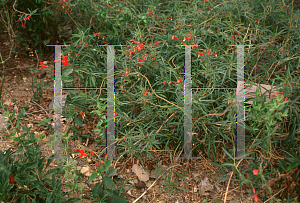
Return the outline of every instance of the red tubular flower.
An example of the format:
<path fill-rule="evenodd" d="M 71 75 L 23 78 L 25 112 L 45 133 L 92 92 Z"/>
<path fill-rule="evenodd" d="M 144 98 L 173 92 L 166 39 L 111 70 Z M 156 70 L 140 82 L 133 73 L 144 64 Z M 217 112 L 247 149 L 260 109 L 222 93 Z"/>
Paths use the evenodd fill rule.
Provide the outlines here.
<path fill-rule="evenodd" d="M 140 59 L 138 61 L 144 62 L 144 60 Z"/>
<path fill-rule="evenodd" d="M 198 57 L 204 55 L 203 53 L 202 55 L 199 51 L 198 53 Z"/>
<path fill-rule="evenodd" d="M 121 72 L 121 74 L 120 72 L 121 76 L 125 76 L 124 73 Z"/>
<path fill-rule="evenodd" d="M 209 2 L 209 0 L 205 0 L 205 2 Z"/>
<path fill-rule="evenodd" d="M 211 54 L 212 56 L 212 49 L 210 49 L 209 48 L 208 55 Z"/>
<path fill-rule="evenodd" d="M 70 67 L 70 65 L 68 61 L 68 56 L 64 56 L 63 61 L 63 65 L 65 66 L 69 65 Z"/>
<path fill-rule="evenodd" d="M 142 102 L 139 104 L 146 104 L 146 102 Z"/>
<path fill-rule="evenodd" d="M 107 4 L 107 6 L 113 9 L 113 7 Z"/>
<path fill-rule="evenodd" d="M 207 4 L 207 7 L 205 8 L 211 9 Z"/>
<path fill-rule="evenodd" d="M 93 151 L 90 151 L 91 155 L 93 155 Z"/>
<path fill-rule="evenodd" d="M 165 85 L 166 80 L 165 82 L 164 80 L 163 85 Z"/>
<path fill-rule="evenodd" d="M 172 20 L 172 17 L 170 17 L 169 20 Z"/>
<path fill-rule="evenodd" d="M 106 165 L 106 163 L 102 161 L 101 160 L 101 165 L 104 164 Z"/>
<path fill-rule="evenodd" d="M 129 72 L 127 67 L 126 71 L 126 75 L 128 75 L 128 71 Z"/>
<path fill-rule="evenodd" d="M 10 179 L 9 183 L 14 184 L 15 182 L 14 177 L 13 179 L 13 174 L 10 175 Z"/>
<path fill-rule="evenodd" d="M 169 84 L 174 83 L 172 84 L 177 84 L 175 82 L 171 81 L 170 80 Z"/>
<path fill-rule="evenodd" d="M 138 42 L 133 39 L 132 39 L 128 41 L 132 41 L 131 45 L 133 43 L 138 43 L 139 44 L 141 42 Z"/>
<path fill-rule="evenodd" d="M 182 46 L 181 44 L 181 48 L 183 45 L 188 47 L 188 44 L 187 46 L 184 42 Z"/>
<path fill-rule="evenodd" d="M 11 106 L 11 102 L 10 101 L 9 106 Z"/>
<path fill-rule="evenodd" d="M 286 98 L 282 101 L 285 102 L 289 99 L 287 98 Z"/>
<path fill-rule="evenodd" d="M 99 164 L 97 163 L 95 163 L 95 166 L 99 166 Z"/>
<path fill-rule="evenodd" d="M 41 67 L 41 71 L 44 67 L 48 67 L 44 65 L 43 62 L 40 62 Z"/>
<path fill-rule="evenodd" d="M 79 152 L 79 149 L 75 149 L 77 150 L 74 150 L 74 152 Z"/>
<path fill-rule="evenodd" d="M 153 12 L 148 12 L 148 16 L 150 14 L 153 14 Z"/>
<path fill-rule="evenodd" d="M 258 202 L 258 198 L 257 194 L 254 194 L 254 198 L 255 202 Z"/>
<path fill-rule="evenodd" d="M 179 77 L 179 81 L 182 82 L 184 81 L 180 78 L 182 77 Z"/>
<path fill-rule="evenodd" d="M 62 180 L 62 184 L 66 183 L 65 182 L 65 180 Z"/>
<path fill-rule="evenodd" d="M 31 16 L 30 15 L 26 17 L 25 20 L 29 20 L 29 19 Z"/>
<path fill-rule="evenodd" d="M 83 119 L 84 119 L 85 115 L 85 113 L 81 111 L 80 113 Z"/>
<path fill-rule="evenodd" d="M 144 49 L 144 44 L 140 44 L 142 45 L 136 45 L 136 46 L 139 52 L 140 51 L 143 49 Z"/>
<path fill-rule="evenodd" d="M 253 169 L 253 174 L 255 175 L 259 175 L 258 174 L 259 169 L 255 169 L 254 171 Z M 255 192 L 254 191 L 254 193 L 255 193 Z"/>
<path fill-rule="evenodd" d="M 190 40 L 191 40 L 191 37 L 187 38 L 185 36 L 183 41 Z"/>
<path fill-rule="evenodd" d="M 295 88 L 294 85 L 295 84 L 292 84 L 293 90 Z"/>
<path fill-rule="evenodd" d="M 83 149 L 80 150 L 80 155 L 79 159 L 84 155 L 88 156 L 88 155 L 84 153 Z"/>

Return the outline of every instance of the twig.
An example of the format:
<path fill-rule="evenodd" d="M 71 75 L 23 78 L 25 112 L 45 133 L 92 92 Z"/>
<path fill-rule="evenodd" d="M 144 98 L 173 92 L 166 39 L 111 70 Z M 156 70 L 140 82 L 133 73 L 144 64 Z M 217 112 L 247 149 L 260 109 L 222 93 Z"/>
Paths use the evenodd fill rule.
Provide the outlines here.
<path fill-rule="evenodd" d="M 266 203 L 278 194 L 286 188 L 285 186 L 284 188 L 277 193 L 275 194 L 266 201 L 263 203 Z"/>
<path fill-rule="evenodd" d="M 50 117 L 50 116 L 46 110 L 40 105 L 34 101 L 30 101 L 33 102 L 41 108 L 42 108 L 43 112 L 44 110 L 45 112 L 48 116 L 49 119 Z"/>
<path fill-rule="evenodd" d="M 217 113 L 211 114 L 207 114 L 197 119 L 196 117 L 196 120 L 193 125 L 192 127 L 192 129 L 197 121 L 202 119 L 203 117 L 215 115 L 218 116 L 222 116 L 229 110 L 232 105 L 236 103 L 235 99 L 234 101 L 231 102 L 231 103 L 226 109 L 223 113 L 215 114 Z"/>

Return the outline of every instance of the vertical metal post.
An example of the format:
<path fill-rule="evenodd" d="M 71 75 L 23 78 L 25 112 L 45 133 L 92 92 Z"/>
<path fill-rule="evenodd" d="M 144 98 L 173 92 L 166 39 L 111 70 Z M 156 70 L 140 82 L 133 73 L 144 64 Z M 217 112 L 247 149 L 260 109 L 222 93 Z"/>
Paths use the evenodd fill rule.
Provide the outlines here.
<path fill-rule="evenodd" d="M 107 48 L 107 155 L 109 160 L 112 160 L 115 156 L 115 124 L 114 120 L 115 108 L 115 99 L 114 78 L 114 60 L 115 54 L 114 49 L 114 45 L 108 45 Z"/>
<path fill-rule="evenodd" d="M 185 70 L 184 91 L 184 115 L 185 113 L 184 120 L 184 154 L 185 158 L 190 159 L 191 159 L 192 155 L 192 96 L 191 85 L 192 87 L 191 78 L 191 46 L 185 46 Z"/>
<path fill-rule="evenodd" d="M 237 48 L 237 87 L 236 91 L 237 95 L 237 145 L 236 158 L 244 158 L 245 154 L 245 121 L 244 123 L 245 117 L 244 96 L 245 95 L 244 90 L 244 45 L 238 45 Z"/>
<path fill-rule="evenodd" d="M 61 119 L 62 109 L 62 91 L 61 70 L 61 47 L 64 46 L 69 46 L 67 45 L 45 45 L 48 46 L 55 46 L 55 71 L 54 92 L 54 120 L 55 124 L 54 129 L 54 158 L 52 159 L 60 159 L 65 157 L 62 157 L 62 123 Z"/>

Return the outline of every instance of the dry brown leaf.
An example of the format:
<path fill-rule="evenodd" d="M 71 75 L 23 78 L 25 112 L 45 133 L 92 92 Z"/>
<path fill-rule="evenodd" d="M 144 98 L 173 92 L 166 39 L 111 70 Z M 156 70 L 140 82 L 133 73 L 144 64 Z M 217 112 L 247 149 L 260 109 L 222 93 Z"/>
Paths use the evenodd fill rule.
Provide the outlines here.
<path fill-rule="evenodd" d="M 137 175 L 139 180 L 144 181 L 148 181 L 149 179 L 149 174 L 148 172 L 143 170 L 139 165 L 135 164 L 132 166 L 132 171 Z"/>

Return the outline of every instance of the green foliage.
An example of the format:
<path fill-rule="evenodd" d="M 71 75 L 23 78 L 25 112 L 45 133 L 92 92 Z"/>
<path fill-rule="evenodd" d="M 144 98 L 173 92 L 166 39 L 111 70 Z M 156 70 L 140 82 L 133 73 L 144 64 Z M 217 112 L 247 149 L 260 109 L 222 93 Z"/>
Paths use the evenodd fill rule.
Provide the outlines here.
<path fill-rule="evenodd" d="M 111 166 L 111 161 L 109 160 L 102 163 L 100 167 L 97 167 L 97 172 L 93 173 L 90 177 L 88 181 L 89 182 L 93 181 L 95 178 L 100 177 L 102 178 L 101 182 L 95 184 L 95 185 L 92 190 L 92 192 L 93 196 L 88 196 L 90 197 L 97 202 L 102 202 L 102 203 L 106 202 L 111 203 L 116 202 L 125 203 L 127 202 L 126 198 L 122 195 L 115 191 L 115 184 L 112 178 L 115 174 L 118 171 L 114 168 L 110 168 Z"/>
<path fill-rule="evenodd" d="M 292 176 L 293 182 L 299 185 L 299 174 L 295 172 L 299 169 L 298 129 L 300 124 L 299 115 L 299 67 L 300 63 L 298 47 L 299 41 L 299 10 L 293 10 L 291 3 L 273 0 L 261 1 L 185 1 L 131 0 L 126 2 L 118 1 L 75 1 L 53 4 L 47 10 L 45 1 L 25 0 L 15 5 L 18 10 L 33 15 L 26 22 L 25 28 L 20 25 L 28 15 L 19 16 L 17 41 L 20 46 L 44 47 L 44 43 L 55 44 L 57 24 L 72 24 L 71 37 L 68 41 L 69 46 L 63 48 L 62 53 L 68 63 L 62 65 L 62 82 L 64 87 L 96 87 L 107 88 L 107 47 L 97 45 L 127 45 L 114 48 L 115 52 L 114 64 L 116 125 L 116 141 L 125 140 L 117 145 L 117 154 L 129 154 L 131 158 L 143 155 L 154 157 L 152 150 L 163 149 L 178 155 L 184 143 L 184 83 L 179 81 L 185 78 L 185 48 L 182 43 L 198 46 L 192 48 L 192 88 L 209 88 L 193 90 L 193 119 L 209 114 L 222 112 L 236 97 L 235 91 L 228 89 L 208 89 L 222 87 L 236 87 L 236 48 L 229 45 L 253 45 L 253 47 L 244 46 L 245 76 L 246 83 L 269 84 L 281 89 L 276 98 L 266 98 L 257 90 L 255 99 L 251 98 L 253 105 L 245 108 L 246 121 L 245 134 L 246 158 L 253 158 L 246 168 L 242 169 L 234 156 L 236 141 L 236 117 L 232 108 L 222 116 L 207 116 L 197 122 L 192 131 L 197 133 L 193 138 L 193 155 L 198 157 L 200 151 L 214 164 L 223 175 L 222 179 L 229 179 L 226 175 L 230 170 L 237 174 L 230 179 L 233 186 L 239 185 L 266 191 L 261 199 L 265 201 L 272 197 L 288 202 L 295 197 L 278 197 L 273 193 L 270 182 L 279 173 Z M 73 104 L 66 113 L 67 120 L 74 116 L 71 131 L 75 136 L 65 135 L 65 140 L 86 138 L 90 136 L 82 133 L 82 125 L 94 116 L 98 119 L 96 129 L 99 145 L 105 146 L 106 101 L 107 93 L 103 90 L 67 90 L 70 94 L 70 101 L 66 104 Z M 24 185 L 39 198 L 61 198 L 59 181 L 46 179 L 48 174 L 40 173 L 40 180 L 35 179 L 33 167 L 42 166 L 39 160 L 40 155 L 36 148 L 31 148 L 24 154 L 30 158 L 22 167 L 24 180 L 20 180 L 21 175 L 15 175 L 14 166 L 0 167 L 2 180 L 1 197 L 5 200 L 12 197 L 9 193 L 24 201 L 33 197 L 22 189 L 18 192 L 7 183 L 10 173 L 13 173 L 17 184 Z M 101 176 L 101 181 L 94 186 L 92 199 L 98 202 L 126 202 L 122 188 L 114 190 L 116 186 L 111 177 L 117 172 L 107 162 L 96 169 L 98 172 L 92 174 L 89 181 Z M 41 141 L 24 126 L 22 135 L 12 139 L 19 144 L 17 150 L 22 150 Z M 14 111 L 7 126 L 11 137 L 20 131 L 21 121 L 26 116 L 24 108 L 17 116 Z M 165 176 L 164 190 L 169 190 L 170 194 L 179 189 L 176 178 L 172 179 L 170 174 L 176 173 L 175 169 Z M 79 178 L 74 170 L 68 169 L 72 182 L 67 182 L 68 187 L 75 191 L 80 189 L 75 187 Z M 42 189 L 39 194 L 31 185 L 40 185 L 39 181 L 58 192 L 53 195 Z M 42 96 L 42 86 L 35 81 L 30 88 L 37 88 L 34 97 L 37 101 Z M 277 182 L 283 187 L 287 179 L 281 179 Z M 38 124 L 48 126 L 48 118 Z M 60 167 L 50 173 L 62 172 Z M 24 177 L 26 173 L 30 174 L 28 180 Z M 86 114 L 86 118 L 80 115 L 81 111 Z M 257 176 L 252 172 L 259 169 Z M 8 5 L 13 4 L 7 0 Z"/>

